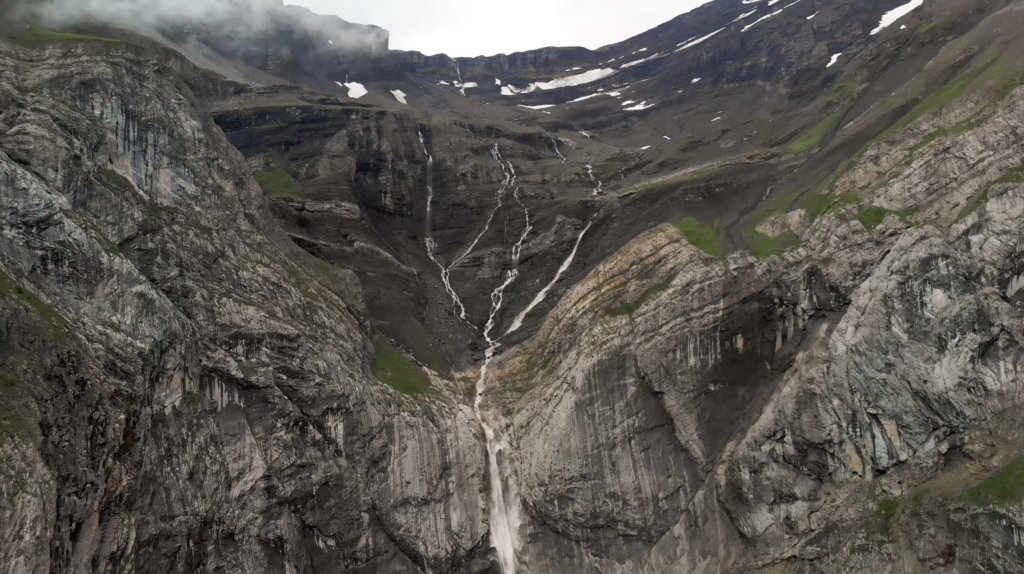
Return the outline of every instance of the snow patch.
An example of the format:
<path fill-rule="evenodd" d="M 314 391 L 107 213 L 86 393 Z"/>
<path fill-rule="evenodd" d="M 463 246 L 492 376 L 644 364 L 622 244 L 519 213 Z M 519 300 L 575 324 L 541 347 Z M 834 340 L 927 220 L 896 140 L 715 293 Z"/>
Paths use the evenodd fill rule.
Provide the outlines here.
<path fill-rule="evenodd" d="M 923 5 L 924 0 L 912 0 L 907 4 L 896 8 L 884 14 L 878 27 L 871 31 L 870 35 L 875 35 L 904 16 Z"/>
<path fill-rule="evenodd" d="M 800 2 L 800 0 L 797 0 L 783 7 L 776 11 L 770 13 L 762 17 L 755 21 L 751 24 L 744 27 L 740 32 L 745 32 L 761 22 L 768 19 L 781 13 L 786 9 Z"/>
<path fill-rule="evenodd" d="M 502 83 L 500 79 L 496 78 L 495 81 L 495 85 L 500 86 L 502 85 Z"/>
<path fill-rule="evenodd" d="M 734 23 L 744 19 L 753 15 L 757 12 L 757 11 L 756 7 L 755 9 L 749 12 L 742 14 L 732 21 L 732 23 Z"/>
<path fill-rule="evenodd" d="M 807 17 L 807 20 L 811 20 L 817 16 L 820 12 L 821 11 L 817 12 L 816 12 L 810 16 Z"/>
<path fill-rule="evenodd" d="M 726 28 L 722 28 L 707 35 L 694 40 L 692 40 L 679 46 L 676 52 L 680 52 L 689 48 L 697 45 L 707 40 L 716 35 Z"/>
<path fill-rule="evenodd" d="M 839 59 L 843 54 L 842 53 L 833 54 L 830 61 L 825 68 L 829 68 L 836 64 Z"/>
<path fill-rule="evenodd" d="M 604 69 L 596 69 L 585 72 L 581 74 L 554 79 L 548 82 L 541 82 L 530 84 L 526 89 L 520 89 L 510 84 L 503 86 L 500 93 L 504 96 L 508 96 L 519 94 L 531 93 L 537 90 L 549 90 L 586 84 L 606 78 L 613 75 L 617 72 L 615 69 L 608 68 Z"/>
<path fill-rule="evenodd" d="M 782 13 L 783 9 L 772 12 L 762 17 L 750 24 L 741 29 L 741 32 L 745 32 L 752 28 L 757 24 L 774 16 Z"/>
<path fill-rule="evenodd" d="M 551 108 L 556 106 L 552 104 L 542 105 L 536 105 L 532 106 L 528 105 L 522 105 L 522 104 L 517 107 L 527 108 L 533 110 L 541 110 Z"/>
<path fill-rule="evenodd" d="M 631 67 L 653 60 L 663 57 L 666 54 L 658 53 L 648 57 L 621 65 L 621 69 L 625 69 Z"/>
<path fill-rule="evenodd" d="M 341 87 L 348 89 L 348 97 L 354 99 L 358 99 L 368 94 L 368 90 L 362 84 L 354 82 L 348 82 L 344 83 L 335 81 Z"/>
<path fill-rule="evenodd" d="M 328 39 L 329 44 L 334 45 L 333 41 L 329 40 Z"/>
<path fill-rule="evenodd" d="M 655 104 L 649 104 L 645 101 L 637 105 L 631 107 L 625 108 L 625 111 L 640 111 L 654 107 Z"/>
<path fill-rule="evenodd" d="M 451 85 L 450 83 L 442 80 L 440 81 L 439 81 L 438 85 L 442 85 L 447 86 Z"/>
<path fill-rule="evenodd" d="M 391 92 L 394 97 L 401 103 L 407 105 L 408 103 L 406 99 L 407 95 L 400 90 L 392 90 Z"/>
<path fill-rule="evenodd" d="M 667 140 L 671 140 L 672 138 L 666 135 L 663 135 L 663 138 Z"/>
<path fill-rule="evenodd" d="M 693 78 L 695 79 L 691 80 L 691 84 L 695 84 L 699 82 L 703 78 Z"/>
<path fill-rule="evenodd" d="M 720 120 L 723 118 L 719 117 L 717 117 L 713 119 L 712 118 L 711 122 L 715 122 Z"/>
<path fill-rule="evenodd" d="M 646 146 L 639 148 L 641 151 L 644 151 L 649 149 L 653 146 L 647 145 L 649 146 Z"/>

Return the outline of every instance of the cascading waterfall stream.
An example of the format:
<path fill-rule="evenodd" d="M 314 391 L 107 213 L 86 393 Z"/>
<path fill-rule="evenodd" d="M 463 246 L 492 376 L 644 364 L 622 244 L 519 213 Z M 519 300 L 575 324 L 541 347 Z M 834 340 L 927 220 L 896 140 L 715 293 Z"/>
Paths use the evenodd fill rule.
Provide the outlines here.
<path fill-rule="evenodd" d="M 560 158 L 563 165 L 567 164 L 568 162 L 567 158 L 561 153 L 558 145 L 558 141 L 552 137 L 552 142 L 554 146 L 555 151 L 559 158 Z"/>
<path fill-rule="evenodd" d="M 474 412 L 485 434 L 488 452 L 491 495 L 491 507 L 490 520 L 491 542 L 497 553 L 502 574 L 514 574 L 516 567 L 517 532 L 520 524 L 518 490 L 510 473 L 503 471 L 505 456 L 509 449 L 508 444 L 500 438 L 485 416 L 481 407 L 486 387 L 486 378 L 489 365 L 500 345 L 491 335 L 501 308 L 505 289 L 515 281 L 519 274 L 518 265 L 522 247 L 532 228 L 529 222 L 529 212 L 519 197 L 514 167 L 502 158 L 499 148 L 495 145 L 492 154 L 502 167 L 507 187 L 511 187 L 516 201 L 523 209 L 526 222 L 524 230 L 512 251 L 513 268 L 508 273 L 504 282 L 491 293 L 491 311 L 483 331 L 484 338 L 488 345 L 477 384 L 474 405 Z"/>
<path fill-rule="evenodd" d="M 431 222 L 433 194 L 433 159 L 427 148 L 422 131 L 418 130 L 419 141 L 423 147 L 423 151 L 427 159 L 427 187 L 428 193 L 425 226 L 425 243 L 428 256 L 433 263 L 441 270 L 441 277 L 446 290 L 453 302 L 453 310 L 458 310 L 457 315 L 464 319 L 465 309 L 459 297 L 449 282 L 450 268 L 446 268 L 436 257 L 436 245 L 432 237 L 432 226 Z"/>
<path fill-rule="evenodd" d="M 597 179 L 594 175 L 592 165 L 589 164 L 585 166 L 587 170 L 592 183 L 595 185 L 593 192 L 595 196 L 599 195 L 603 192 L 602 187 L 602 182 Z"/>
<path fill-rule="evenodd" d="M 448 293 L 453 299 L 454 310 L 461 319 L 466 320 L 465 308 L 450 283 L 450 272 L 470 255 L 491 227 L 497 213 L 504 204 L 504 198 L 510 189 L 516 203 L 523 209 L 525 226 L 517 242 L 511 249 L 512 269 L 508 271 L 503 282 L 490 294 L 491 306 L 487 321 L 481 332 L 487 344 L 484 361 L 481 367 L 473 406 L 476 418 L 484 431 L 488 453 L 491 497 L 490 522 L 491 544 L 496 550 L 502 574 L 514 574 L 516 570 L 516 554 L 518 529 L 521 524 L 518 489 L 512 473 L 506 468 L 507 456 L 510 448 L 491 423 L 482 408 L 489 366 L 501 345 L 492 335 L 504 302 L 504 292 L 519 276 L 519 264 L 524 244 L 532 230 L 529 210 L 520 198 L 515 167 L 503 158 L 497 145 L 492 149 L 492 156 L 501 166 L 504 177 L 496 193 L 496 205 L 489 213 L 483 229 L 454 259 L 448 267 L 438 260 L 430 226 L 433 195 L 433 160 L 428 151 L 421 131 L 419 135 L 428 162 L 427 249 L 430 259 L 440 268 L 442 280 Z M 571 253 L 559 269 L 555 277 L 517 318 L 506 334 L 514 332 L 520 328 L 525 317 L 546 298 L 547 294 L 571 265 L 583 238 L 593 222 L 591 221 L 580 234 Z"/>
<path fill-rule="evenodd" d="M 541 290 L 524 311 L 521 312 L 514 320 L 512 325 L 505 334 L 506 336 L 518 330 L 522 325 L 524 320 L 532 310 L 542 303 L 551 289 L 555 286 L 562 276 L 570 267 L 575 257 L 581 242 L 593 223 L 593 219 L 583 230 L 578 237 L 573 249 L 569 256 L 560 267 L 552 281 Z"/>

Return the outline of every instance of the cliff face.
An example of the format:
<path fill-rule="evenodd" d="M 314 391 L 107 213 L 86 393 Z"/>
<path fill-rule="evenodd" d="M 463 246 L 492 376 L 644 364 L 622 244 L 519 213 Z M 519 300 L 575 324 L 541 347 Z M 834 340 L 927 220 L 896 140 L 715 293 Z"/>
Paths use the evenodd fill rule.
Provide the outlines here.
<path fill-rule="evenodd" d="M 409 402 L 371 376 L 368 357 L 374 351 L 360 287 L 352 272 L 322 264 L 294 246 L 275 224 L 241 154 L 234 150 L 195 98 L 209 88 L 202 74 L 177 55 L 153 48 L 98 41 L 32 48 L 12 43 L 3 48 L 2 114 L 3 420 L 0 562 L 10 572 L 93 571 L 289 571 L 334 568 L 452 569 L 483 546 L 487 530 L 485 453 L 473 415 L 452 386 L 440 385 L 427 399 Z"/>
<path fill-rule="evenodd" d="M 1024 22 L 1021 3 L 967 1 L 928 5 L 876 36 L 869 31 L 892 6 L 842 1 L 755 7 L 764 29 L 745 37 L 752 7 L 720 1 L 601 53 L 564 49 L 516 56 L 501 65 L 528 80 L 547 80 L 555 66 L 646 59 L 706 36 L 704 43 L 617 70 L 597 83 L 501 97 L 494 63 L 326 48 L 319 20 L 261 32 L 260 42 L 208 28 L 172 28 L 150 39 L 93 24 L 73 36 L 2 19 L 0 66 L 0 572 L 292 572 L 942 573 L 1015 572 L 1024 568 L 1022 289 L 1024 282 L 1024 41 L 1013 34 Z M 353 61 L 370 94 L 321 91 Z M 437 70 L 457 63 L 462 94 Z M 627 108 L 658 97 L 654 110 Z"/>

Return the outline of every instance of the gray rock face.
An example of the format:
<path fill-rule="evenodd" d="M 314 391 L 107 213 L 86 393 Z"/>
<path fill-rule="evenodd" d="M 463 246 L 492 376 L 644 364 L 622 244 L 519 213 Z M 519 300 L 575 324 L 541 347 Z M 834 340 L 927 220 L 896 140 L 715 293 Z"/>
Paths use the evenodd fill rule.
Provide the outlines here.
<path fill-rule="evenodd" d="M 4 404 L 2 526 L 0 562 L 19 572 L 80 571 L 295 571 L 393 568 L 397 571 L 451 570 L 480 548 L 487 531 L 485 453 L 471 409 L 457 400 L 454 388 L 442 385 L 428 400 L 408 402 L 369 375 L 370 334 L 359 284 L 351 272 L 319 265 L 278 231 L 241 155 L 231 147 L 195 99 L 208 86 L 197 70 L 174 54 L 124 45 L 102 48 L 80 45 L 36 50 L 4 47 L 2 59 L 2 223 Z"/>
<path fill-rule="evenodd" d="M 660 125 L 578 112 L 605 134 L 581 133 L 568 111 L 546 122 L 526 121 L 498 105 L 432 95 L 430 110 L 333 99 L 313 91 L 326 72 L 302 86 L 250 84 L 197 67 L 195 53 L 164 42 L 36 35 L 4 20 L 0 42 L 0 572 L 512 573 L 619 573 L 980 573 L 1024 570 L 1024 379 L 1024 247 L 1024 41 L 1005 31 L 1024 21 L 1020 4 L 966 2 L 929 9 L 913 30 L 847 41 L 878 18 L 859 2 L 785 19 L 756 37 L 756 61 L 732 65 L 744 52 L 738 35 L 688 70 L 726 63 L 729 67 L 694 104 L 666 103 L 667 116 L 690 124 L 724 102 L 771 108 L 729 83 L 786 79 L 757 89 L 782 109 L 770 132 L 754 120 L 726 128 L 694 128 L 660 160 L 644 159 L 627 127 L 673 141 Z M 474 62 L 470 74 L 515 67 L 525 78 L 594 54 L 556 51 Z M 736 2 L 716 4 L 613 50 L 634 51 L 649 38 L 677 47 L 686 22 L 702 28 L 747 8 Z M 817 60 L 836 49 L 812 35 L 818 13 L 852 61 L 821 90 Z M 238 69 L 295 39 L 267 35 L 265 44 L 219 55 Z M 808 98 L 825 127 L 806 126 L 788 99 Z M 303 38 L 337 24 L 292 11 Z M 423 67 L 380 72 L 383 81 L 422 81 Z M 800 32 L 779 59 L 763 55 L 786 30 Z M 391 54 L 429 68 L 451 62 Z M 281 59 L 256 66 L 264 75 L 288 64 Z M 644 86 L 672 86 L 678 70 Z M 639 82 L 656 67 L 627 67 Z M 511 545 L 494 538 L 509 525 Z"/>

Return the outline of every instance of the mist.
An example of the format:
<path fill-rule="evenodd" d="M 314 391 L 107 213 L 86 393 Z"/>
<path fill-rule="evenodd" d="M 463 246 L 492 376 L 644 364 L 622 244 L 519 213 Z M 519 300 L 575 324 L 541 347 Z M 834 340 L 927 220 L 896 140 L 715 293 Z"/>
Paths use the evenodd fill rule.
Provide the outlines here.
<path fill-rule="evenodd" d="M 335 46 L 356 49 L 369 49 L 387 45 L 389 32 L 377 27 L 351 24 L 337 16 L 321 16 L 299 6 L 285 6 L 283 0 L 22 0 L 18 6 L 19 16 L 47 27 L 65 27 L 83 23 L 99 22 L 139 29 L 195 24 L 227 31 L 246 37 L 271 29 L 299 28 L 309 34 L 331 41 Z"/>

